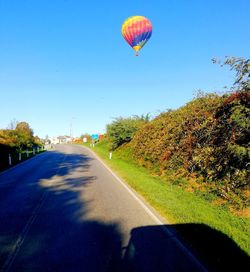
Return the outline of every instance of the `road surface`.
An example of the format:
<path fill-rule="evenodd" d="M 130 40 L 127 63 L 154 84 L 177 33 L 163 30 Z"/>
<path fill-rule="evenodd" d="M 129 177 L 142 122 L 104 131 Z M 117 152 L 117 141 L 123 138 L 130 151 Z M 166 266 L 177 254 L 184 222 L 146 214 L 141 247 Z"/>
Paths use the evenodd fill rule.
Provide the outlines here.
<path fill-rule="evenodd" d="M 202 267 L 178 241 L 173 233 L 167 232 L 165 227 L 161 226 L 157 215 L 153 215 L 147 207 L 143 204 L 88 150 L 80 146 L 66 145 L 58 145 L 54 151 L 49 151 L 33 158 L 5 172 L 0 175 L 0 271 L 126 271 L 202 271 Z"/>

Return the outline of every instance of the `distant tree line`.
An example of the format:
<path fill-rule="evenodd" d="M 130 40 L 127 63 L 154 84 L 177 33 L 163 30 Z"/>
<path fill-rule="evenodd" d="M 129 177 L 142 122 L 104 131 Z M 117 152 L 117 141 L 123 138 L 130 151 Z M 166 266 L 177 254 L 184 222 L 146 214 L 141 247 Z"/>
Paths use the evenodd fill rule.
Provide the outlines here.
<path fill-rule="evenodd" d="M 164 179 L 176 183 L 184 188 L 188 187 L 193 191 L 204 191 L 214 194 L 231 203 L 236 207 L 241 208 L 249 205 L 250 177 L 250 67 L 250 61 L 239 58 L 228 58 L 222 63 L 214 59 L 213 61 L 224 65 L 228 65 L 237 72 L 235 83 L 231 91 L 223 95 L 213 94 L 200 94 L 184 106 L 176 110 L 169 110 L 150 121 L 139 117 L 119 118 L 107 126 L 107 133 L 111 150 L 120 149 L 125 151 L 130 150 L 131 157 L 139 164 L 149 168 Z"/>
<path fill-rule="evenodd" d="M 27 122 L 17 122 L 13 121 L 9 126 L 7 129 L 0 129 L 0 168 L 4 168 L 8 162 L 7 159 L 10 153 L 13 156 L 20 152 L 41 146 L 43 144 L 41 140 L 38 136 L 34 136 L 33 130 L 32 130 Z"/>

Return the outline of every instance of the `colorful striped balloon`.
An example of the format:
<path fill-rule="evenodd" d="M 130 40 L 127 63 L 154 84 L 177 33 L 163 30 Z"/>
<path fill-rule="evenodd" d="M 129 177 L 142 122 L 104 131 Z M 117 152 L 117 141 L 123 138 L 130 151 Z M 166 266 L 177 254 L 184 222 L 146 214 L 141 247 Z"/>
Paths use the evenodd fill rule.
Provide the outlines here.
<path fill-rule="evenodd" d="M 143 47 L 150 38 L 152 34 L 152 25 L 151 23 L 146 17 L 142 16 L 132 16 L 125 20 L 122 26 L 122 34 L 124 38 L 131 47 L 136 51 L 136 55 L 138 56 L 138 54 L 139 50 Z"/>

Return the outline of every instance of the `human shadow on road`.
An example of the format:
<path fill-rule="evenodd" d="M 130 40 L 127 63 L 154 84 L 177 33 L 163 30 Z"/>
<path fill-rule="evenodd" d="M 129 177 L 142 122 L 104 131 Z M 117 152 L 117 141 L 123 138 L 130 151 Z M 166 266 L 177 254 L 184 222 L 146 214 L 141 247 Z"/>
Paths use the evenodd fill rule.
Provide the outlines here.
<path fill-rule="evenodd" d="M 134 228 L 131 233 L 128 245 L 123 245 L 124 238 L 118 222 L 106 223 L 100 219 L 91 219 L 87 216 L 93 207 L 87 192 L 88 188 L 97 182 L 96 177 L 90 173 L 91 158 L 83 154 L 66 154 L 68 158 L 64 159 L 65 154 L 56 151 L 51 155 L 61 159 L 50 161 L 46 154 L 39 157 L 39 161 L 45 169 L 49 165 L 50 169 L 33 175 L 33 179 L 27 182 L 25 173 L 22 173 L 23 179 L 5 189 L 1 188 L 3 195 L 7 194 L 5 201 L 1 201 L 0 218 L 0 270 L 7 271 L 63 271 L 81 271 L 122 272 L 129 271 L 134 272 L 141 271 L 146 272 L 157 271 L 198 271 L 202 269 L 179 243 L 176 239 L 181 234 L 181 238 L 210 271 L 241 271 L 243 267 L 249 267 L 249 257 L 230 239 L 221 233 L 201 224 L 185 224 L 165 226 L 171 231 L 167 232 L 160 226 L 150 226 Z M 70 175 L 76 171 L 79 175 Z"/>
<path fill-rule="evenodd" d="M 160 272 L 167 271 L 201 271 L 204 269 L 210 271 L 244 271 L 250 264 L 249 256 L 244 252 L 228 237 L 222 233 L 213 229 L 206 225 L 202 224 L 175 224 L 177 225 L 155 226 L 149 226 L 136 228 L 131 231 L 131 236 L 129 244 L 126 250 L 124 261 L 128 271 L 156 271 Z M 193 258 L 187 253 L 186 248 L 197 259 L 201 260 L 202 266 L 199 266 Z M 182 241 L 182 244 L 186 244 L 184 249 L 178 241 Z"/>

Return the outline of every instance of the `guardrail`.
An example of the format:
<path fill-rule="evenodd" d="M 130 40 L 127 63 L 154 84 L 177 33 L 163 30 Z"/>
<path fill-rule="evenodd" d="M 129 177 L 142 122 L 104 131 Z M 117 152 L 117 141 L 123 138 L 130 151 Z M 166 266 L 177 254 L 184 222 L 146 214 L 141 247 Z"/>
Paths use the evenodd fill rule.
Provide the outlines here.
<path fill-rule="evenodd" d="M 46 146 L 38 147 L 34 148 L 30 150 L 25 150 L 21 152 L 14 152 L 0 155 L 0 172 L 11 167 L 36 155 L 52 148 L 52 146 L 50 145 L 44 145 Z"/>

